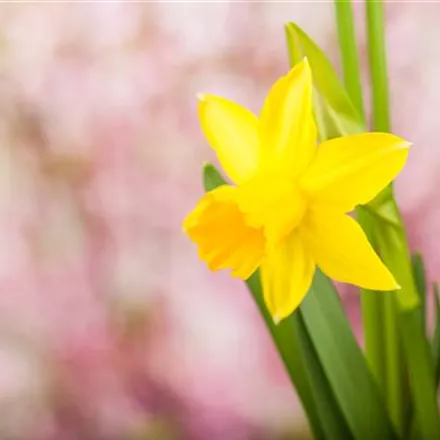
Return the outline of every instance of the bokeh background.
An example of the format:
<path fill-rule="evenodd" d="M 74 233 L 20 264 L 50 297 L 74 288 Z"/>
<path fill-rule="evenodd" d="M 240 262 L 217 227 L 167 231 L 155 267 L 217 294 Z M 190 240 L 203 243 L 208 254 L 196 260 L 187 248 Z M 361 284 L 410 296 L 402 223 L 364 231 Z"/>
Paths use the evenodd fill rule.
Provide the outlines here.
<path fill-rule="evenodd" d="M 195 249 L 181 232 L 180 223 L 202 192 L 200 173 L 201 163 L 214 157 L 200 131 L 196 115 L 196 93 L 202 91 L 220 94 L 257 110 L 272 82 L 287 70 L 283 22 L 294 21 L 304 28 L 326 51 L 337 67 L 339 63 L 332 2 L 224 2 L 218 3 L 117 2 L 0 4 L 0 439 L 10 440 L 272 440 L 308 438 L 308 429 L 301 410 L 252 300 L 243 286 L 222 273 L 213 275 L 197 259 Z M 439 110 L 440 100 L 439 3 L 386 2 L 386 19 L 394 131 L 415 143 L 407 167 L 397 181 L 397 196 L 409 231 L 411 246 L 424 252 L 431 281 L 440 276 L 440 179 Z M 362 3 L 355 4 L 364 77 L 367 73 Z M 354 326 L 359 327 L 358 297 L 349 291 L 341 291 Z"/>

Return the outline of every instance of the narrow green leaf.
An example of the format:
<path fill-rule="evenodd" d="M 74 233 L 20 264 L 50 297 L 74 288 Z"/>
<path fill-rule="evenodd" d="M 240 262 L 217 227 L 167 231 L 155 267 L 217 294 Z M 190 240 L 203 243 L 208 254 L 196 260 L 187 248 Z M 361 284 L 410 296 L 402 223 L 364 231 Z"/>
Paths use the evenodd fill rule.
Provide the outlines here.
<path fill-rule="evenodd" d="M 423 326 L 422 312 L 419 306 L 418 308 L 408 311 L 399 313 L 399 325 L 403 344 L 406 354 L 409 376 L 414 405 L 413 406 L 418 432 L 417 439 L 427 440 L 440 438 L 440 426 L 436 398 L 436 393 L 434 373 L 434 367 L 430 347 Z"/>
<path fill-rule="evenodd" d="M 423 260 L 419 253 L 415 253 L 412 257 L 412 262 L 414 277 L 418 293 L 423 298 L 423 302 L 427 301 L 426 300 L 426 285 L 427 287 L 426 279 L 425 268 Z"/>
<path fill-rule="evenodd" d="M 376 383 L 371 375 L 362 352 L 355 339 L 349 323 L 343 311 L 338 295 L 330 281 L 321 273 L 317 271 L 313 284 L 300 309 L 306 325 L 307 330 L 313 342 L 319 358 L 352 433 L 355 438 L 360 440 L 383 439 L 392 439 L 397 438 L 387 414 L 385 406 L 380 394 Z"/>
<path fill-rule="evenodd" d="M 338 438 L 328 434 L 326 427 L 321 420 L 323 415 L 318 408 L 320 402 L 316 400 L 308 379 L 308 374 L 305 362 L 301 348 L 299 344 L 299 340 L 306 337 L 304 334 L 304 329 L 291 317 L 283 321 L 282 325 L 276 326 L 266 308 L 262 296 L 259 272 L 257 270 L 246 282 L 249 289 L 266 324 L 292 383 L 294 386 L 301 401 L 304 410 L 309 420 L 311 428 L 316 439 Z"/>
<path fill-rule="evenodd" d="M 387 398 L 387 377 L 388 373 L 387 364 L 387 344 L 390 338 L 385 338 L 386 328 L 385 318 L 386 307 L 384 295 L 380 292 L 364 289 L 360 289 L 361 295 L 361 303 L 362 319 L 365 347 L 365 355 L 373 375 L 385 398 Z M 374 231 L 373 231 L 375 211 L 369 210 L 364 206 L 357 207 L 356 214 L 357 220 L 362 226 L 371 244 L 377 249 L 377 244 L 374 239 Z"/>
<path fill-rule="evenodd" d="M 342 56 L 343 78 L 345 87 L 352 102 L 358 111 L 361 118 L 364 119 L 364 111 L 360 71 L 359 66 L 359 60 L 356 43 L 356 38 L 352 5 L 351 0 L 334 0 L 335 7 L 338 36 L 340 51 Z"/>
<path fill-rule="evenodd" d="M 309 335 L 299 313 L 294 314 L 282 321 L 279 325 L 275 325 L 264 303 L 258 271 L 248 280 L 247 284 L 268 327 L 276 346 L 310 421 L 311 427 L 317 439 L 321 437 L 326 440 L 354 439 L 341 412 L 327 378 L 315 351 Z"/>
<path fill-rule="evenodd" d="M 373 126 L 377 131 L 390 132 L 390 112 L 387 73 L 387 67 L 385 37 L 383 5 L 382 0 L 368 0 L 365 2 L 367 21 L 367 43 L 371 78 L 372 88 L 372 98 Z"/>
<path fill-rule="evenodd" d="M 435 325 L 434 332 L 431 344 L 434 366 L 436 389 L 438 389 L 440 380 L 440 303 L 438 283 L 434 283 L 434 288 L 435 314 Z"/>
<path fill-rule="evenodd" d="M 424 320 L 420 303 L 415 307 L 406 308 L 402 306 L 398 292 L 396 296 L 398 307 L 397 321 L 408 373 L 411 393 L 413 399 L 412 404 L 417 425 L 420 430 L 420 439 L 427 440 L 434 438 L 440 438 L 440 422 L 436 400 L 436 392 L 432 359 L 424 325 Z M 377 222 L 375 229 L 375 237 L 379 244 L 382 259 L 388 267 L 394 268 L 393 273 L 403 290 L 413 290 L 418 297 L 417 291 L 412 273 L 411 260 L 403 228 L 397 229 L 385 223 Z M 434 432 L 439 437 L 433 436 Z"/>
<path fill-rule="evenodd" d="M 354 439 L 342 414 L 326 375 L 317 355 L 315 348 L 305 326 L 301 310 L 298 310 L 291 318 L 296 326 L 295 333 L 300 343 L 302 359 L 310 386 L 315 402 L 319 402 L 317 408 L 319 412 L 319 417 L 326 433 L 326 439 L 330 438 L 339 439 L 350 440 Z"/>
<path fill-rule="evenodd" d="M 286 35 L 291 66 L 295 64 L 305 57 L 307 57 L 312 70 L 315 89 L 315 103 L 314 107 L 315 117 L 319 126 L 320 137 L 322 140 L 353 133 L 364 132 L 365 128 L 359 113 L 351 102 L 346 90 L 340 81 L 326 55 L 302 29 L 294 23 L 288 23 L 286 26 Z"/>
<path fill-rule="evenodd" d="M 420 305 L 420 297 L 414 279 L 410 253 L 402 218 L 394 198 L 392 192 L 388 192 L 387 198 L 383 197 L 378 201 L 375 200 L 368 205 L 368 209 L 374 211 L 376 215 L 372 222 L 373 223 L 372 232 L 383 260 L 395 277 L 401 288 L 395 294 L 400 310 L 405 311 L 415 308 Z M 383 221 L 384 216 L 389 219 L 393 218 L 393 221 Z"/>
<path fill-rule="evenodd" d="M 433 362 L 434 378 L 436 389 L 438 389 L 440 377 L 440 307 L 438 287 L 437 283 L 434 283 L 433 288 L 435 307 L 435 326 L 431 344 L 431 350 Z M 421 438 L 421 429 L 420 424 L 414 415 L 414 409 L 412 405 L 408 414 L 409 427 L 411 434 L 411 439 L 414 440 Z M 426 282 L 423 278 L 423 283 L 421 282 L 418 289 L 422 290 L 426 286 Z M 420 268 L 416 270 L 420 271 Z M 425 331 L 426 327 L 424 327 Z"/>
<path fill-rule="evenodd" d="M 203 165 L 203 180 L 205 191 L 211 191 L 219 186 L 227 184 L 227 182 L 216 168 L 215 166 L 208 162 Z"/>
<path fill-rule="evenodd" d="M 279 324 L 275 325 L 264 303 L 262 295 L 259 275 L 258 271 L 245 281 L 262 315 L 292 382 L 301 401 L 310 423 L 315 439 L 330 440 L 352 439 L 350 432 L 334 397 L 333 392 L 329 384 L 299 313 L 292 315 Z M 226 182 L 216 168 L 210 164 L 204 164 L 203 173 L 205 190 L 209 191 Z"/>
<path fill-rule="evenodd" d="M 420 305 L 422 312 L 423 328 L 426 329 L 426 299 L 427 295 L 426 290 L 426 279 L 424 263 L 422 258 L 419 253 L 415 253 L 412 257 L 412 267 L 413 271 L 414 279 L 419 296 L 420 300 Z"/>
<path fill-rule="evenodd" d="M 389 414 L 399 435 L 403 435 L 405 426 L 405 417 L 408 405 L 405 390 L 406 382 L 404 358 L 403 356 L 398 325 L 398 308 L 394 292 L 374 292 L 374 294 L 383 296 L 384 312 L 383 318 L 384 324 L 384 333 L 383 337 L 385 342 L 386 374 L 386 397 Z"/>

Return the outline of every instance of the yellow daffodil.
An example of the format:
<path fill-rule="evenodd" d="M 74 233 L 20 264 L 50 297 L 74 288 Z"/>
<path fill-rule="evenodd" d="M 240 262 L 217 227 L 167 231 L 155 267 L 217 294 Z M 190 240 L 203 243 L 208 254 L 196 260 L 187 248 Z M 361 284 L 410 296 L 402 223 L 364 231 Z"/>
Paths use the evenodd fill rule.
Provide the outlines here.
<path fill-rule="evenodd" d="M 381 261 L 371 246 L 360 226 L 347 214 L 359 204 L 365 204 L 371 200 L 396 177 L 405 164 L 410 144 L 397 136 L 384 133 L 363 133 L 329 140 L 317 145 L 317 131 L 312 112 L 312 74 L 308 63 L 305 59 L 274 84 L 264 104 L 260 118 L 239 105 L 220 97 L 200 94 L 199 113 L 202 128 L 225 171 L 235 185 L 223 185 L 205 194 L 183 223 L 184 231 L 198 245 L 200 258 L 206 262 L 211 270 L 232 269 L 232 275 L 245 280 L 260 267 L 265 302 L 273 318 L 277 322 L 291 314 L 300 304 L 310 287 L 316 266 L 333 279 L 375 290 L 394 290 L 399 288 L 393 276 Z"/>

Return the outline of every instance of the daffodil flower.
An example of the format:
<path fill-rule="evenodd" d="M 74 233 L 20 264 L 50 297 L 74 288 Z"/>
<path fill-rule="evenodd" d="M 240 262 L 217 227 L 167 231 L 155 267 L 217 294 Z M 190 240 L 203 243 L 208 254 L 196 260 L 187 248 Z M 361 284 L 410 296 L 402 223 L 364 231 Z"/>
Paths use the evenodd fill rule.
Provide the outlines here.
<path fill-rule="evenodd" d="M 316 267 L 335 280 L 375 290 L 395 290 L 399 288 L 393 276 L 374 251 L 358 223 L 347 214 L 359 204 L 366 204 L 393 180 L 405 164 L 410 144 L 397 136 L 385 133 L 363 133 L 332 139 L 317 145 L 317 131 L 312 112 L 312 76 L 308 61 L 304 60 L 276 82 L 268 94 L 259 118 L 242 106 L 220 97 L 209 95 L 199 95 L 199 116 L 202 128 L 219 161 L 234 185 L 223 185 L 205 194 L 183 223 L 184 232 L 197 244 L 200 258 L 206 262 L 211 270 L 232 269 L 232 275 L 245 280 L 260 267 L 264 299 L 273 319 L 277 322 L 291 314 L 300 304 L 310 287 Z"/>

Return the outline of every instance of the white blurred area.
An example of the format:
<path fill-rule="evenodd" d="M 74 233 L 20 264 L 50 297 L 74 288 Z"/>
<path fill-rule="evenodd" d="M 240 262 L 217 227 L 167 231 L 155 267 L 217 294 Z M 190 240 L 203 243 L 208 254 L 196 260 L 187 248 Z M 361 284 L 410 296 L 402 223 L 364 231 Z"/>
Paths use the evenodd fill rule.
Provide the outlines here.
<path fill-rule="evenodd" d="M 241 2 L 203 3 L 60 3 L 0 4 L 0 413 L 0 438 L 15 440 L 141 440 L 252 440 L 309 438 L 304 416 L 252 300 L 245 287 L 223 274 L 211 274 L 197 258 L 196 250 L 181 233 L 180 222 L 202 193 L 200 170 L 203 161 L 215 159 L 198 127 L 195 93 L 202 91 L 220 94 L 258 111 L 268 87 L 288 69 L 283 23 L 294 20 L 325 49 L 333 62 L 338 63 L 337 41 L 332 4 L 304 2 L 278 3 Z M 440 276 L 440 256 L 436 239 L 440 230 L 438 122 L 440 56 L 437 49 L 439 4 L 388 3 L 386 14 L 394 132 L 414 142 L 409 164 L 397 182 L 398 198 L 408 227 L 412 245 L 424 252 L 432 280 Z M 344 300 L 356 326 L 357 296 L 347 293 Z M 360 25 L 359 44 L 366 78 L 366 46 Z M 362 19 L 362 3 L 355 3 L 357 17 Z"/>

